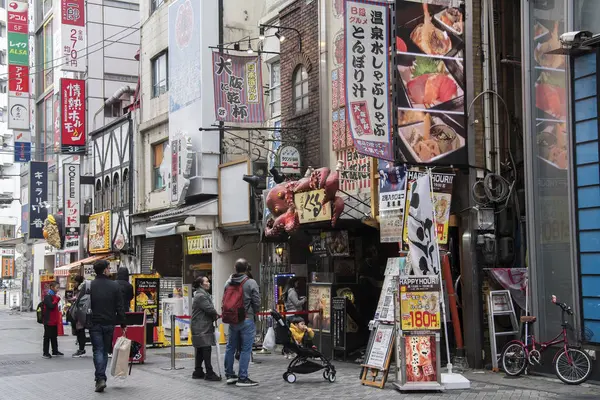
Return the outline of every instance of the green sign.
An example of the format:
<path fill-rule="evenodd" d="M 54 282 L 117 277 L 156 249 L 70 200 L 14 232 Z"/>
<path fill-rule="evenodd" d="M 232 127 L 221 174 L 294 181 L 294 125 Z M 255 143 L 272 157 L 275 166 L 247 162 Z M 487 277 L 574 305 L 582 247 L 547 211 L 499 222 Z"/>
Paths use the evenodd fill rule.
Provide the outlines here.
<path fill-rule="evenodd" d="M 27 66 L 29 63 L 29 56 L 28 58 L 29 50 L 28 35 L 20 33 L 8 32 L 8 63 L 14 65 L 22 65 Z"/>

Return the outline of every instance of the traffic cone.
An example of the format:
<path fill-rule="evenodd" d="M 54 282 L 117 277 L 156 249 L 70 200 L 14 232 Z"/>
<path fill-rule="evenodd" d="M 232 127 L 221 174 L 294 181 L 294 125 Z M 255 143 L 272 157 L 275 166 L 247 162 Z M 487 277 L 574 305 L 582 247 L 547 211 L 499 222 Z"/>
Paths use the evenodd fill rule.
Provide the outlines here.
<path fill-rule="evenodd" d="M 165 335 L 164 327 L 162 326 L 160 326 L 158 332 L 158 338 L 157 342 L 163 346 L 167 346 L 171 344 L 170 343 L 167 339 Z"/>
<path fill-rule="evenodd" d="M 172 327 L 172 333 L 173 339 L 175 342 L 175 346 L 181 346 L 181 343 L 180 330 L 179 326 L 175 325 L 176 326 Z"/>
<path fill-rule="evenodd" d="M 224 328 L 223 324 L 220 324 L 219 327 L 219 335 L 220 333 L 219 339 L 219 343 L 220 345 L 227 344 L 227 341 L 225 335 Z"/>
<path fill-rule="evenodd" d="M 153 343 L 157 343 L 159 342 L 159 338 L 158 329 L 156 325 L 153 329 Z"/>
<path fill-rule="evenodd" d="M 193 346 L 192 338 L 192 334 L 190 329 L 188 332 L 187 345 L 189 346 Z"/>
<path fill-rule="evenodd" d="M 58 324 L 57 328 L 58 336 L 66 336 L 64 332 L 64 327 L 62 321 Z"/>

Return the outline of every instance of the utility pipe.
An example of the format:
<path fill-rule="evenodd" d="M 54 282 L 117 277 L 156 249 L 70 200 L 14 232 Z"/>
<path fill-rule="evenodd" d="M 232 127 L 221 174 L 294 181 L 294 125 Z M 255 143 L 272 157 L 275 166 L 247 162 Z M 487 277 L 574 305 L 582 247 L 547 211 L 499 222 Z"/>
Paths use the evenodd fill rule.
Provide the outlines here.
<path fill-rule="evenodd" d="M 489 90 L 491 90 L 490 79 L 490 71 L 489 67 L 490 59 L 489 33 L 488 18 L 489 13 L 487 0 L 483 0 L 483 8 L 481 17 L 482 21 L 482 49 L 484 58 L 483 59 L 483 93 L 486 93 L 484 99 L 484 137 L 485 163 L 486 169 L 495 172 L 491 153 L 493 146 L 492 140 L 491 121 L 490 99 Z"/>
<path fill-rule="evenodd" d="M 490 54 L 491 56 L 489 60 L 491 67 L 491 87 L 493 91 L 498 92 L 498 79 L 496 57 L 496 45 L 494 21 L 494 7 L 493 0 L 485 0 L 489 2 L 488 13 L 489 43 Z M 495 97 L 490 97 L 493 105 L 493 135 L 494 163 L 495 171 L 498 175 L 501 173 L 500 164 L 500 143 L 499 110 L 498 99 Z"/>
<path fill-rule="evenodd" d="M 131 88 L 128 84 L 118 89 L 112 96 L 107 99 L 94 115 L 93 120 L 93 128 L 92 132 L 96 130 L 96 119 L 99 114 L 103 111 L 105 107 L 112 104 L 125 94 L 129 94 L 131 95 L 135 94 L 135 89 Z"/>

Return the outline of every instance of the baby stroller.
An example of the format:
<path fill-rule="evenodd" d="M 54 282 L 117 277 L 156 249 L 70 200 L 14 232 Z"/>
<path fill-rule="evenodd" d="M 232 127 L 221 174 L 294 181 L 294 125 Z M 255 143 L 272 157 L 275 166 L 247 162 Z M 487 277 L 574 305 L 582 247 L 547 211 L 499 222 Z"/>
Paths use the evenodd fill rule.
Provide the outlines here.
<path fill-rule="evenodd" d="M 276 335 L 276 343 L 283 345 L 285 350 L 295 353 L 296 355 L 289 364 L 287 370 L 283 375 L 283 379 L 289 383 L 296 383 L 296 374 L 310 374 L 322 370 L 324 379 L 334 384 L 336 378 L 336 372 L 335 368 L 325 356 L 316 349 L 297 345 L 293 339 L 289 327 L 279 313 L 275 311 L 271 311 L 271 315 L 277 324 L 274 328 Z"/>

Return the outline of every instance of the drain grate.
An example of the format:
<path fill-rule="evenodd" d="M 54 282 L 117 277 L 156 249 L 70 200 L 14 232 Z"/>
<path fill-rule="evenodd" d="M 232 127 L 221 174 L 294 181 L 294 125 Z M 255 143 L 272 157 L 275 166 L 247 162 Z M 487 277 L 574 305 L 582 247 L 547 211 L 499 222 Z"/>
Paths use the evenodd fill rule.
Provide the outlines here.
<path fill-rule="evenodd" d="M 192 359 L 194 358 L 194 354 L 178 352 L 175 353 L 175 358 L 178 359 Z M 172 354 L 168 353 L 159 353 L 161 354 L 156 354 L 163 357 L 170 358 Z"/>
<path fill-rule="evenodd" d="M 5 361 L 0 361 L 0 367 L 9 366 L 29 365 L 34 363 L 33 361 L 23 360 L 9 360 Z"/>

